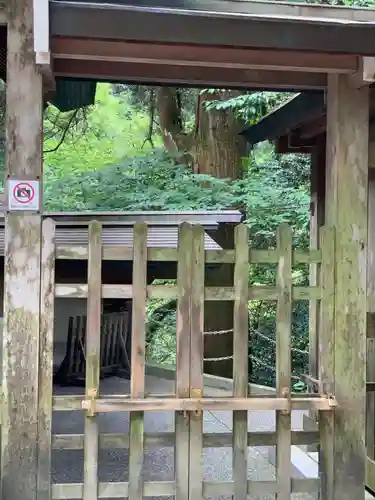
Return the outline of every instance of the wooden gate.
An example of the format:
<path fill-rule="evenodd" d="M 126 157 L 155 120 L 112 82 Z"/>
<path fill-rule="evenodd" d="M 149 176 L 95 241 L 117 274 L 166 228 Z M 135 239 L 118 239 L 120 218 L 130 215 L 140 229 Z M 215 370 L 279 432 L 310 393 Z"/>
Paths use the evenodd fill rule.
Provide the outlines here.
<path fill-rule="evenodd" d="M 328 310 L 333 299 L 333 270 L 330 262 L 334 234 L 329 230 L 322 230 L 322 249 L 303 253 L 292 250 L 292 235 L 289 226 L 281 226 L 277 232 L 277 248 L 268 251 L 248 249 L 249 235 L 246 225 L 239 225 L 235 231 L 235 246 L 234 250 L 204 251 L 204 228 L 184 223 L 180 228 L 178 249 L 147 249 L 147 225 L 136 222 L 134 229 L 133 248 L 102 246 L 100 222 L 90 222 L 88 247 L 54 247 L 54 222 L 46 219 L 43 224 L 44 243 L 43 247 L 42 308 L 43 325 L 40 347 L 39 434 L 38 467 L 38 499 L 69 499 L 126 498 L 140 500 L 144 497 L 174 496 L 178 500 L 197 500 L 204 497 L 233 496 L 237 500 L 245 500 L 248 494 L 261 496 L 276 493 L 278 500 L 290 500 L 292 492 L 320 491 L 318 479 L 292 479 L 291 444 L 309 444 L 319 441 L 319 432 L 291 431 L 291 412 L 296 409 L 321 411 L 322 452 L 328 458 L 329 428 L 336 399 L 322 388 L 320 394 L 291 394 L 291 332 L 292 300 L 323 299 L 322 309 Z M 53 297 L 87 297 L 86 384 L 85 395 L 52 396 Z M 129 395 L 108 395 L 99 393 L 101 302 L 103 298 L 132 299 L 131 391 Z M 176 330 L 177 358 L 175 394 L 147 395 L 145 389 L 146 300 L 150 298 L 177 298 L 177 325 Z M 203 326 L 204 302 L 212 300 L 234 300 L 233 385 L 233 397 L 205 397 L 203 383 Z M 275 396 L 253 396 L 248 389 L 248 300 L 277 300 L 277 391 Z M 84 449 L 84 484 L 51 484 L 51 450 Z M 149 444 L 175 447 L 175 477 L 173 481 L 145 481 L 142 472 L 145 449 Z M 98 447 L 129 449 L 129 480 L 125 482 L 99 483 Z M 276 481 L 249 481 L 247 464 L 248 446 L 277 445 Z M 202 459 L 204 447 L 231 447 L 233 451 L 233 481 L 204 481 Z M 53 283 L 55 259 L 88 259 L 88 283 L 75 285 Z M 133 260 L 133 285 L 105 285 L 101 280 L 102 259 Z M 84 435 L 51 435 L 52 412 L 73 411 L 85 412 Z M 147 285 L 147 262 L 162 261 L 177 261 L 178 272 L 177 285 Z M 293 287 L 292 264 L 322 262 L 322 287 Z M 205 263 L 234 263 L 234 287 L 204 287 Z M 175 433 L 148 434 L 144 432 L 144 413 L 157 410 L 175 411 Z M 203 414 L 205 410 L 233 410 L 233 432 L 214 434 L 203 433 Z M 277 281 L 274 287 L 248 286 L 248 267 L 250 263 L 277 263 Z M 99 434 L 98 413 L 130 412 L 129 434 Z M 248 433 L 248 411 L 275 410 L 277 417 L 276 432 Z M 329 463 L 322 460 L 322 474 Z"/>

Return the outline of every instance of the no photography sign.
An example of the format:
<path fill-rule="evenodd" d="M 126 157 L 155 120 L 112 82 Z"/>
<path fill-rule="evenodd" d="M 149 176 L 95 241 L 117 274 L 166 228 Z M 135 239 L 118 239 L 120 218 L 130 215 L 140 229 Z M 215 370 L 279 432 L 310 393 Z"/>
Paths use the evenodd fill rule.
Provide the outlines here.
<path fill-rule="evenodd" d="M 39 181 L 26 181 L 8 180 L 8 211 L 39 211 L 39 191 L 40 185 Z"/>

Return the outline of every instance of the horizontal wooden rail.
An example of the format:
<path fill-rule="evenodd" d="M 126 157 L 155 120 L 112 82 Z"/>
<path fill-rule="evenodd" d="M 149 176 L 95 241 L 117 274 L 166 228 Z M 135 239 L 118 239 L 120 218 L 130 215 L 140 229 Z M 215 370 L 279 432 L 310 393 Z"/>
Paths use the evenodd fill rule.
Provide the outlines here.
<path fill-rule="evenodd" d="M 143 497 L 153 497 L 174 496 L 176 492 L 176 486 L 175 481 L 144 481 Z M 73 483 L 65 484 L 52 484 L 52 500 L 74 500 L 83 498 L 83 484 Z M 128 498 L 128 482 L 103 482 L 99 483 L 98 494 L 98 499 L 111 498 Z M 223 495 L 228 496 L 233 495 L 234 489 L 234 481 L 203 481 L 203 497 L 215 497 Z M 261 496 L 277 494 L 279 490 L 277 481 L 248 481 L 247 486 L 248 494 L 255 496 Z M 311 478 L 304 479 L 291 479 L 291 489 L 293 493 L 315 493 L 319 491 L 320 483 L 319 479 Z"/>
<path fill-rule="evenodd" d="M 197 409 L 206 411 L 211 411 L 223 409 L 229 411 L 241 409 L 241 405 L 245 405 L 247 409 L 259 410 L 288 409 L 285 405 L 291 401 L 291 409 L 295 410 L 314 409 L 319 410 L 321 406 L 323 410 L 329 410 L 337 405 L 335 399 L 331 399 L 312 394 L 306 395 L 301 395 L 294 393 L 290 399 L 286 398 L 277 398 L 276 395 L 259 395 L 245 399 L 229 397 L 195 399 L 178 399 L 175 394 L 153 394 L 142 399 L 131 400 L 130 394 L 102 395 L 94 401 L 108 403 L 111 407 L 115 404 L 122 405 L 121 409 L 114 409 L 108 411 L 149 411 L 148 408 L 140 410 L 139 405 L 137 410 L 130 409 L 130 403 L 137 407 L 138 401 L 141 406 L 148 402 L 154 404 L 155 400 L 158 407 L 154 410 L 175 411 L 192 411 L 197 410 L 195 403 L 205 401 L 209 407 L 201 407 Z M 76 395 L 61 395 L 53 396 L 52 406 L 54 411 L 62 411 L 83 410 L 82 403 L 85 399 L 84 393 Z M 178 403 L 185 400 L 190 408 L 180 408 L 186 403 Z M 238 399 L 240 408 L 235 404 Z M 100 412 L 104 410 L 97 410 Z"/>
<path fill-rule="evenodd" d="M 84 448 L 84 434 L 57 434 L 52 436 L 52 450 L 78 450 Z M 99 437 L 99 447 L 102 449 L 129 449 L 129 433 L 101 433 Z M 174 447 L 176 444 L 176 436 L 174 432 L 156 433 L 146 433 L 144 435 L 144 444 L 146 448 L 159 447 Z M 233 444 L 233 435 L 230 431 L 226 433 L 203 433 L 203 446 L 206 448 L 220 448 L 224 447 L 232 448 Z M 248 432 L 247 446 L 251 447 L 264 446 L 274 446 L 277 442 L 277 433 L 268 431 L 270 432 Z M 292 431 L 292 444 L 299 446 L 319 443 L 319 431 Z"/>
<path fill-rule="evenodd" d="M 281 397 L 267 398 L 256 397 L 246 398 L 178 398 L 162 399 L 158 398 L 132 399 L 125 400 L 122 398 L 117 398 L 113 397 L 108 399 L 101 398 L 95 399 L 84 399 L 81 404 L 82 409 L 87 410 L 93 413 L 101 413 L 127 411 L 131 412 L 138 411 L 202 411 L 206 410 L 210 411 L 263 410 L 278 410 L 289 411 L 293 409 L 306 410 L 332 410 L 337 404 L 334 398 L 317 397 L 293 398 L 290 399 Z"/>
<path fill-rule="evenodd" d="M 105 260 L 133 260 L 133 251 L 132 247 L 126 247 L 122 245 L 103 245 L 102 250 L 102 258 Z M 88 246 L 70 246 L 60 245 L 56 247 L 56 258 L 60 259 L 81 260 L 88 260 Z M 279 258 L 278 249 L 262 250 L 249 249 L 249 263 L 254 264 L 276 264 Z M 153 262 L 158 261 L 173 262 L 177 262 L 178 258 L 178 250 L 173 248 L 147 248 L 147 260 Z M 235 263 L 235 250 L 205 250 L 205 262 L 210 264 L 217 263 Z M 321 262 L 321 250 L 311 250 L 307 251 L 293 250 L 292 257 L 293 264 L 312 264 Z"/>
<path fill-rule="evenodd" d="M 61 298 L 87 298 L 88 294 L 88 284 L 56 284 L 55 289 L 55 296 Z M 147 299 L 161 299 L 170 300 L 178 298 L 178 287 L 173 285 L 149 285 L 147 288 Z M 109 299 L 117 298 L 126 299 L 133 299 L 133 285 L 114 285 L 102 285 L 102 298 Z M 205 301 L 235 300 L 235 287 L 205 287 Z M 268 286 L 251 286 L 249 290 L 248 300 L 277 300 L 278 294 L 276 287 Z M 321 297 L 321 289 L 318 287 L 304 287 L 296 286 L 292 288 L 292 296 L 293 300 L 319 300 Z"/>

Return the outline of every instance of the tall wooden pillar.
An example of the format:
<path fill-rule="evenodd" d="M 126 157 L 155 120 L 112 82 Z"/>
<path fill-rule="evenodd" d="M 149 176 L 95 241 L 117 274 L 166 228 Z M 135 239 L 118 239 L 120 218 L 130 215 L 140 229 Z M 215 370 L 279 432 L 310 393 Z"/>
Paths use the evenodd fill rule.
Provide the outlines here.
<path fill-rule="evenodd" d="M 364 499 L 366 452 L 365 448 L 366 358 L 366 266 L 368 175 L 368 133 L 369 107 L 368 88 L 355 89 L 351 84 L 349 77 L 344 75 L 328 75 L 327 105 L 326 224 L 335 227 L 336 233 L 335 249 L 333 253 L 333 265 L 335 276 L 335 293 L 331 305 L 323 304 L 325 323 L 320 330 L 320 378 L 327 382 L 326 387 L 336 395 L 339 406 L 332 414 L 321 415 L 321 448 L 322 500 Z"/>
<path fill-rule="evenodd" d="M 13 212 L 6 215 L 5 226 L 5 280 L 4 303 L 3 366 L 3 380 L 4 404 L 2 427 L 2 477 L 1 500 L 35 500 L 37 493 L 37 458 L 38 348 L 40 325 L 40 275 L 41 217 L 39 213 L 23 212 Z M 42 79 L 36 68 L 33 38 L 33 0 L 9 0 L 7 4 L 8 14 L 7 104 L 6 129 L 6 179 L 23 180 L 38 180 L 42 175 Z"/>

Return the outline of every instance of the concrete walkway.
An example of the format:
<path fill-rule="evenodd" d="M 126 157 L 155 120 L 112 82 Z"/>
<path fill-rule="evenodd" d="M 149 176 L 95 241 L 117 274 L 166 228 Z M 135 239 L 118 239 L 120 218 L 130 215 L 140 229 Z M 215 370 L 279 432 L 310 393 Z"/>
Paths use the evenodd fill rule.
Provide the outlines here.
<path fill-rule="evenodd" d="M 83 450 L 53 451 L 52 461 L 53 483 L 79 482 L 83 482 Z M 145 449 L 144 480 L 174 480 L 174 452 L 172 448 L 158 448 Z M 204 479 L 226 481 L 232 479 L 232 450 L 228 448 L 204 448 Z M 128 450 L 100 450 L 99 462 L 100 472 L 100 481 L 128 481 Z M 270 459 L 270 447 L 250 447 L 248 454 L 248 479 L 253 480 L 275 480 L 275 468 Z M 82 411 L 53 413 L 53 433 L 83 433 L 84 418 Z M 232 430 L 232 413 L 224 411 L 208 412 L 204 413 L 204 433 L 228 432 Z M 174 428 L 174 412 L 147 412 L 145 416 L 145 432 L 172 432 Z M 129 418 L 127 413 L 117 412 L 100 415 L 100 432 L 115 433 L 127 433 L 129 429 Z M 273 411 L 249 412 L 249 431 L 275 431 L 275 416 Z M 174 392 L 174 381 L 148 376 L 146 380 L 146 389 L 149 394 L 155 393 L 162 394 Z M 124 394 L 129 392 L 129 381 L 117 377 L 101 381 L 101 392 L 107 394 Z M 64 388 L 56 387 L 55 394 L 83 394 L 83 388 Z M 302 412 L 292 412 L 293 429 L 302 429 Z M 205 387 L 205 395 L 216 396 L 227 396 L 229 391 Z M 313 500 L 314 496 L 307 494 L 292 494 L 293 500 Z M 274 500 L 274 495 L 259 497 L 249 496 L 248 500 Z M 221 496 L 215 498 L 223 500 L 231 497 Z M 303 477 L 295 469 L 295 477 Z"/>

